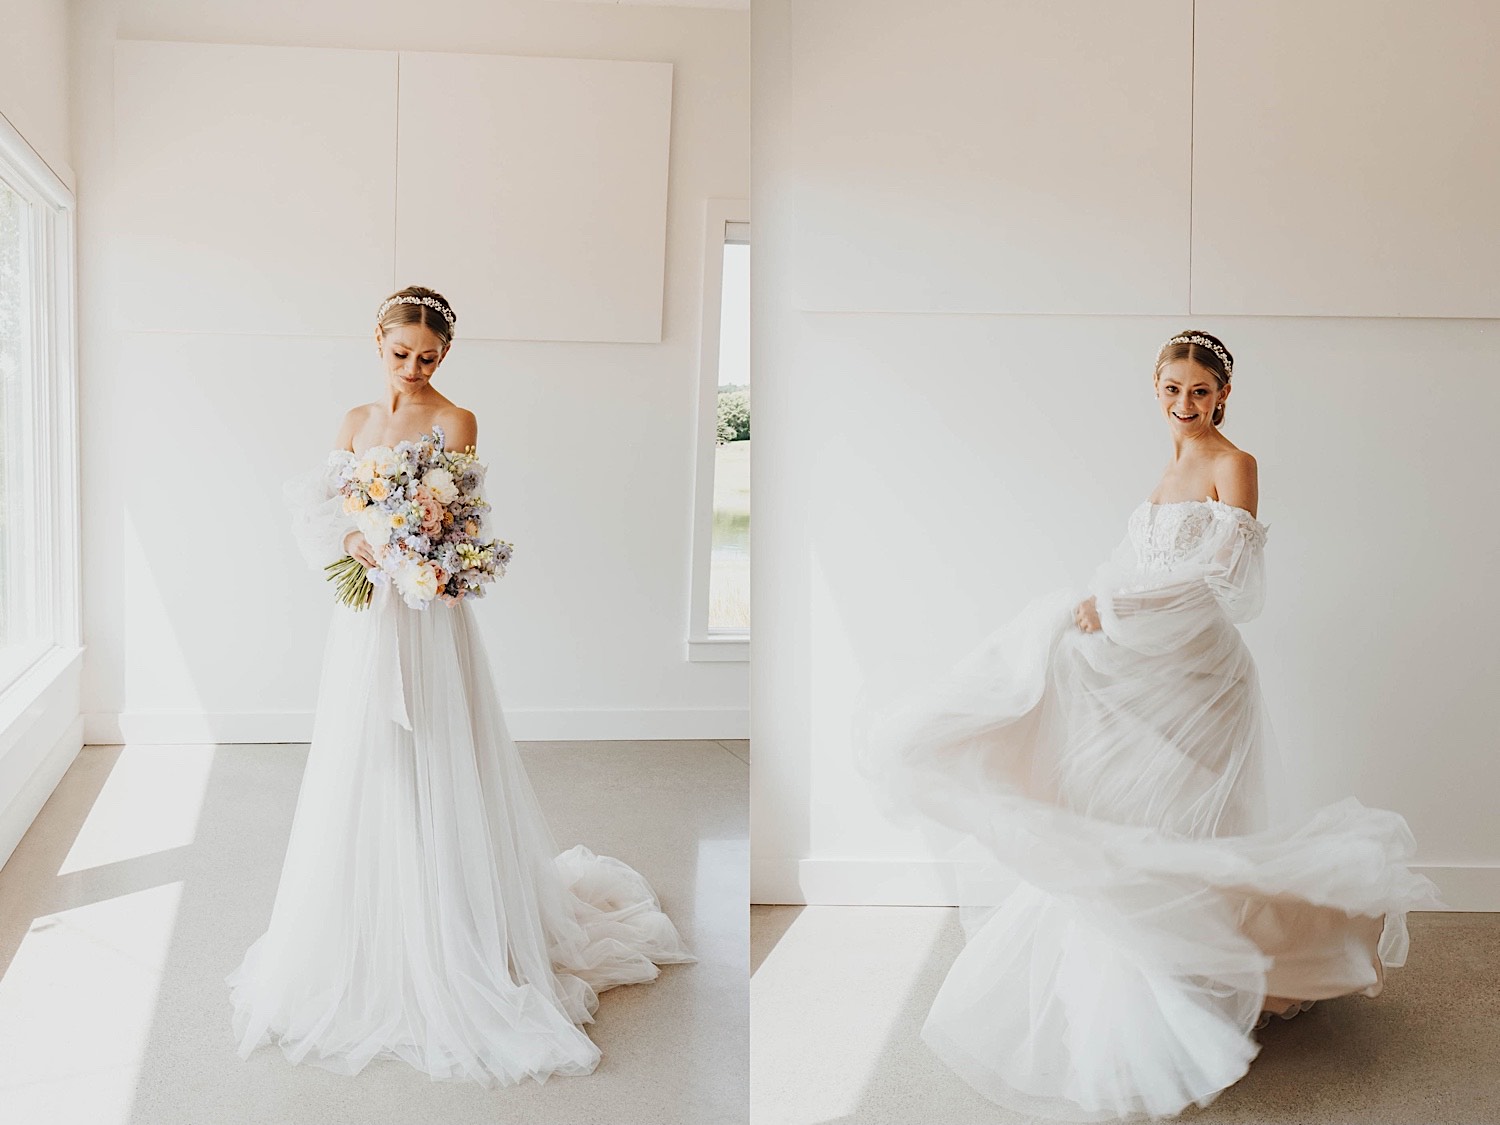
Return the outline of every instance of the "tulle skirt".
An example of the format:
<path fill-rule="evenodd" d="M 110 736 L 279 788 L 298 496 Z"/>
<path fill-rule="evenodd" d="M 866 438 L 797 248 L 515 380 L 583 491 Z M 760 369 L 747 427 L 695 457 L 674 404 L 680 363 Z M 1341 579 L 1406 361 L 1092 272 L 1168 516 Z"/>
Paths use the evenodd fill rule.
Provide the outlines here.
<path fill-rule="evenodd" d="M 336 607 L 326 647 L 313 735 L 270 925 L 228 977 L 233 1026 L 241 1058 L 265 1042 L 277 1042 L 288 1059 L 352 1075 L 374 1058 L 399 1058 L 435 1078 L 469 1078 L 488 1086 L 592 1072 L 601 1054 L 584 1031 L 605 988 L 655 979 L 660 964 L 694 961 L 644 878 L 626 864 L 578 846 L 558 854 L 506 725 L 468 600 L 411 610 L 385 586 L 363 612 Z"/>
<path fill-rule="evenodd" d="M 1071 611 L 1084 594 L 1063 590 L 1034 602 L 928 691 L 862 709 L 858 737 L 863 767 L 880 781 L 894 819 L 917 819 L 938 834 L 953 862 L 967 941 L 929 1011 L 922 1035 L 939 1056 L 988 1098 L 1014 1111 L 1079 1122 L 1169 1115 L 1203 1104 L 1243 1075 L 1259 1048 L 1252 1032 L 1263 1010 L 1294 1011 L 1303 1002 L 1381 990 L 1384 970 L 1405 962 L 1407 910 L 1437 904 L 1433 884 L 1406 868 L 1415 844 L 1402 816 L 1348 799 L 1303 814 L 1279 787 L 1255 668 L 1236 628 L 1220 614 L 1205 613 L 1203 627 L 1169 651 L 1142 652 L 1075 628 Z"/>

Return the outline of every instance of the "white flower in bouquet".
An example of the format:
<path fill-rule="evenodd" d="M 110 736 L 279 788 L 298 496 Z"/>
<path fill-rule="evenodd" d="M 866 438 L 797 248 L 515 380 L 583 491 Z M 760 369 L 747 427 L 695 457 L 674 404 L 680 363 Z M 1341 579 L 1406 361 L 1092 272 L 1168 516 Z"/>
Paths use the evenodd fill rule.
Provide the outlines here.
<path fill-rule="evenodd" d="M 390 514 L 378 505 L 370 504 L 358 511 L 355 516 L 356 527 L 361 531 L 372 548 L 379 549 L 389 542 L 391 534 Z"/>
<path fill-rule="evenodd" d="M 419 609 L 437 595 L 439 587 L 436 568 L 429 562 L 423 560 L 419 561 L 407 558 L 397 565 L 393 577 L 396 586 L 408 606 Z"/>
<path fill-rule="evenodd" d="M 440 467 L 428 471 L 422 479 L 422 484 L 430 490 L 439 503 L 445 505 L 452 503 L 459 496 L 459 490 L 450 472 L 446 469 Z"/>
<path fill-rule="evenodd" d="M 401 467 L 403 459 L 389 446 L 376 446 L 366 452 L 366 459 L 373 464 L 376 475 L 389 478 L 395 476 Z"/>

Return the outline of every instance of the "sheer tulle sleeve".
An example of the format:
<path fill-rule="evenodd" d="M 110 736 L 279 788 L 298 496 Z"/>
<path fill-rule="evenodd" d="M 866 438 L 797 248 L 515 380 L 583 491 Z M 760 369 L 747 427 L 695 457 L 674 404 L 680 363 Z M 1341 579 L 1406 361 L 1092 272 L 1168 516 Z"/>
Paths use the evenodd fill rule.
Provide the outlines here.
<path fill-rule="evenodd" d="M 348 450 L 333 450 L 324 463 L 286 480 L 283 485 L 283 499 L 290 512 L 292 531 L 300 552 L 309 566 L 318 572 L 344 555 L 343 541 L 348 532 L 358 527 L 354 515 L 345 512 L 338 484 L 339 473 L 354 457 Z"/>
<path fill-rule="evenodd" d="M 1231 621 L 1244 622 L 1259 616 L 1264 602 L 1264 547 L 1267 531 L 1266 527 L 1244 510 L 1222 505 L 1221 521 L 1233 525 L 1219 538 L 1206 580 Z"/>
<path fill-rule="evenodd" d="M 1265 526 L 1238 507 L 1212 503 L 1212 523 L 1195 550 L 1166 569 L 1152 570 L 1145 567 L 1128 537 L 1095 575 L 1090 585 L 1104 634 L 1115 642 L 1143 654 L 1163 654 L 1179 649 L 1218 624 L 1247 621 L 1258 614 L 1263 603 Z"/>

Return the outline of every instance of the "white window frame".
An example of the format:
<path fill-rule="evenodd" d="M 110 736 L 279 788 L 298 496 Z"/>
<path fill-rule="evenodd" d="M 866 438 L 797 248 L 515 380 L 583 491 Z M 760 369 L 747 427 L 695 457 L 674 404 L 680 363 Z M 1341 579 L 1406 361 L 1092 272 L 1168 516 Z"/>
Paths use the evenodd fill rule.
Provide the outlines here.
<path fill-rule="evenodd" d="M 709 621 L 711 563 L 720 333 L 724 249 L 732 224 L 749 228 L 749 202 L 743 199 L 707 199 L 704 209 L 703 267 L 697 424 L 697 462 L 694 491 L 690 625 L 686 657 L 691 661 L 750 661 L 750 630 L 710 630 Z"/>
<path fill-rule="evenodd" d="M 36 598 L 48 611 L 43 624 L 51 639 L 22 670 L 0 686 L 0 738 L 82 652 L 81 574 L 76 319 L 76 199 L 72 187 L 53 169 L 4 116 L 0 114 L 0 176 L 29 205 L 31 220 L 27 233 L 26 266 L 31 284 L 29 365 L 31 404 L 32 479 L 36 488 Z"/>

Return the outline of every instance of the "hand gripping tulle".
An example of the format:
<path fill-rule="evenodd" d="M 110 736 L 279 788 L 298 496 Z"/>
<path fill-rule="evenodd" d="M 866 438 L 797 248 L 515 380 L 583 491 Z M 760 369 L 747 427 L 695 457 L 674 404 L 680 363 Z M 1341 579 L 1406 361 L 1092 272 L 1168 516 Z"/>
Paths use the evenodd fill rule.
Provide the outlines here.
<path fill-rule="evenodd" d="M 1264 598 L 1264 546 L 1268 529 L 1243 510 L 1214 500 L 1187 505 L 1143 505 L 1132 517 L 1132 531 L 1095 575 L 1090 585 L 1104 633 L 1117 643 L 1142 654 L 1163 654 L 1178 651 L 1216 626 L 1247 621 L 1260 614 Z"/>

